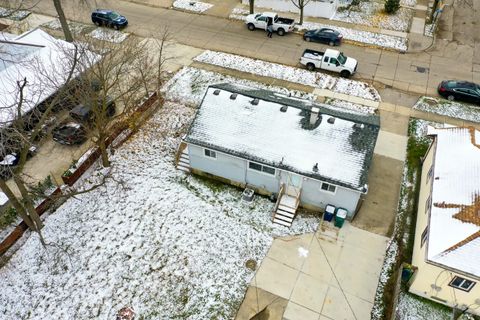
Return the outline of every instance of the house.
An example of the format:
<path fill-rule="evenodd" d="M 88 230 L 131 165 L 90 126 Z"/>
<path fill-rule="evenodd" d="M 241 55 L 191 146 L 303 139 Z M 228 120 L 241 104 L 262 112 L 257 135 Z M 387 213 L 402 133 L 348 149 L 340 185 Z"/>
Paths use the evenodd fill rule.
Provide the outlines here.
<path fill-rule="evenodd" d="M 410 283 L 410 292 L 446 305 L 480 315 L 480 235 L 480 132 L 474 128 L 454 127 L 439 129 L 428 127 L 428 133 L 433 140 L 423 160 L 412 264 L 416 269 Z"/>
<path fill-rule="evenodd" d="M 207 90 L 195 117 L 180 147 L 178 155 L 178 168 L 200 174 L 205 174 L 238 186 L 253 188 L 259 193 L 269 195 L 275 194 L 278 200 L 275 209 L 274 222 L 289 226 L 293 220 L 298 206 L 319 210 L 330 204 L 347 209 L 350 220 L 354 216 L 361 196 L 368 191 L 367 176 L 379 129 L 379 117 L 375 115 L 356 114 L 330 108 L 326 105 L 287 96 L 274 92 L 231 84 L 211 85 Z"/>
<path fill-rule="evenodd" d="M 19 84 L 26 80 L 26 85 L 22 92 L 23 98 L 21 112 L 27 114 L 40 104 L 55 94 L 59 88 L 65 85 L 72 67 L 71 63 L 75 46 L 70 43 L 54 38 L 42 30 L 37 28 L 13 38 L 10 34 L 4 34 L 0 39 L 0 127 L 8 126 L 17 116 L 17 112 L 20 91 Z M 71 78 L 78 76 L 80 67 L 76 67 Z M 82 53 L 93 54 L 84 49 Z"/>

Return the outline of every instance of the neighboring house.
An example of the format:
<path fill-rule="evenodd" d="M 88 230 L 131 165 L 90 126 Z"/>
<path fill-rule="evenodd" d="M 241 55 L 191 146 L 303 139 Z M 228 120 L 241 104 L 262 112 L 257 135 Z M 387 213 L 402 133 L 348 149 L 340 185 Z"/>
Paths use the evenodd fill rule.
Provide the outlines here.
<path fill-rule="evenodd" d="M 27 84 L 23 92 L 22 113 L 26 114 L 34 108 L 56 93 L 59 88 L 65 84 L 69 74 L 74 50 L 74 45 L 65 41 L 57 39 L 40 29 L 34 29 L 14 38 L 10 35 L 4 34 L 0 39 L 0 127 L 6 126 L 17 117 L 17 108 L 19 100 L 19 81 L 27 80 Z M 73 73 L 73 78 L 79 74 L 79 66 Z"/>
<path fill-rule="evenodd" d="M 428 134 L 434 139 L 423 161 L 412 264 L 416 269 L 411 281 L 410 292 L 446 305 L 480 315 L 480 174 L 480 132 L 472 128 L 455 127 L 440 129 L 428 128 Z"/>
<path fill-rule="evenodd" d="M 275 194 L 278 200 L 275 210 L 274 222 L 289 226 L 293 220 L 298 206 L 315 209 L 324 209 L 328 203 L 349 210 L 348 218 L 352 218 L 356 211 L 361 197 L 368 190 L 367 177 L 379 129 L 379 117 L 375 115 L 357 114 L 331 109 L 327 106 L 296 98 L 291 98 L 275 92 L 229 84 L 218 84 L 208 88 L 197 113 L 179 149 L 178 167 L 184 170 L 213 176 L 240 187 L 247 186 L 262 194 Z"/>
<path fill-rule="evenodd" d="M 335 14 L 339 5 L 339 0 L 311 0 L 305 5 L 304 10 L 304 16 L 318 17 L 331 19 Z M 258 8 L 270 8 L 276 11 L 286 12 L 299 13 L 299 8 L 295 4 L 299 4 L 298 0 L 279 0 L 255 0 L 254 4 Z M 250 0 L 242 0 L 242 4 L 248 5 Z"/>

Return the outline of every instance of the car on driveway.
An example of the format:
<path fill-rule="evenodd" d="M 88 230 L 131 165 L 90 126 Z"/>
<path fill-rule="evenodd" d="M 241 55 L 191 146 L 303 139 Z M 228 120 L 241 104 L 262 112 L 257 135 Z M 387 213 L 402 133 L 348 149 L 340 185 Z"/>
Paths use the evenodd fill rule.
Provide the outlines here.
<path fill-rule="evenodd" d="M 80 144 L 84 142 L 87 137 L 85 128 L 79 123 L 72 121 L 68 121 L 58 125 L 58 126 L 54 128 L 52 132 L 54 140 L 61 144 L 69 145 Z"/>
<path fill-rule="evenodd" d="M 20 158 L 20 154 L 17 152 L 13 152 L 4 156 L 2 160 L 0 162 L 0 178 L 5 180 L 9 179 L 12 175 L 12 171 L 14 167 L 18 165 Z M 36 147 L 32 145 L 28 150 L 27 155 L 27 159 L 31 157 L 35 154 L 37 149 Z"/>
<path fill-rule="evenodd" d="M 123 16 L 116 12 L 111 10 L 101 9 L 97 9 L 91 13 L 91 18 L 93 23 L 98 26 L 104 26 L 111 27 L 118 30 L 127 26 L 129 21 Z"/>
<path fill-rule="evenodd" d="M 447 80 L 441 82 L 438 87 L 438 93 L 443 97 L 451 101 L 456 100 L 468 102 L 475 104 L 480 105 L 480 86 L 474 83 L 465 81 Z"/>
<path fill-rule="evenodd" d="M 69 113 L 72 118 L 78 121 L 83 122 L 88 122 L 93 121 L 96 113 L 95 110 L 93 110 L 91 105 L 87 104 L 83 105 L 84 104 L 79 104 L 73 108 Z M 115 115 L 116 110 L 116 106 L 114 100 L 108 96 L 106 99 L 105 115 L 108 117 L 113 117 L 111 116 Z M 97 107 L 102 107 L 102 102 L 100 99 L 96 106 Z"/>
<path fill-rule="evenodd" d="M 331 46 L 337 46 L 341 44 L 343 37 L 338 31 L 328 28 L 320 28 L 322 29 L 309 30 L 304 33 L 303 39 L 308 42 L 316 42 L 328 44 Z"/>

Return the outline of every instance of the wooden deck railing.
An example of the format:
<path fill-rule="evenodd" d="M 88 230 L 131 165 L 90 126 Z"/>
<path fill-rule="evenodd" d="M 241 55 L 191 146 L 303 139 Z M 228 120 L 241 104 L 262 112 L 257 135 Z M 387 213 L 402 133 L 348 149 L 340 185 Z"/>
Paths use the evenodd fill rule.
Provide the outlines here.
<path fill-rule="evenodd" d="M 274 220 L 275 214 L 277 210 L 280 203 L 282 197 L 285 191 L 285 185 L 283 182 L 280 187 L 280 188 L 277 199 L 276 203 L 272 212 L 272 221 Z"/>
<path fill-rule="evenodd" d="M 183 141 L 182 140 L 177 151 L 175 155 L 175 165 L 176 167 L 178 163 L 181 155 L 183 151 L 184 151 L 187 146 L 187 144 Z"/>

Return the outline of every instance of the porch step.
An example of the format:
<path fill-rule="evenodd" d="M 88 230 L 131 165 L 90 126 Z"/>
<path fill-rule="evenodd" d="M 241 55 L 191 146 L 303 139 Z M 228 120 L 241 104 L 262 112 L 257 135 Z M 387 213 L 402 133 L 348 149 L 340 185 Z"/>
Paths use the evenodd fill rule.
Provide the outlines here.
<path fill-rule="evenodd" d="M 283 205 L 284 204 L 280 204 L 278 207 L 278 210 L 282 210 L 292 214 L 292 216 L 295 214 L 296 210 L 295 208 Z"/>
<path fill-rule="evenodd" d="M 275 217 L 273 221 L 275 223 L 286 227 L 290 227 L 291 226 L 291 222 L 289 223 L 290 222 L 286 222 L 282 220 L 278 219 Z"/>
<path fill-rule="evenodd" d="M 183 171 L 187 173 L 190 173 L 190 166 L 186 166 L 182 164 L 178 163 L 176 168 L 179 170 Z"/>
<path fill-rule="evenodd" d="M 295 215 L 289 213 L 281 210 L 277 210 L 276 213 L 275 218 L 278 218 L 288 222 L 293 222 Z"/>
<path fill-rule="evenodd" d="M 176 166 L 177 169 L 183 171 L 187 173 L 190 173 L 191 169 L 190 165 L 190 161 L 188 153 L 188 148 L 185 148 L 180 155 L 178 159 L 178 162 Z"/>

